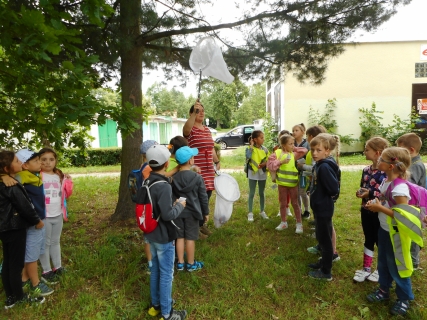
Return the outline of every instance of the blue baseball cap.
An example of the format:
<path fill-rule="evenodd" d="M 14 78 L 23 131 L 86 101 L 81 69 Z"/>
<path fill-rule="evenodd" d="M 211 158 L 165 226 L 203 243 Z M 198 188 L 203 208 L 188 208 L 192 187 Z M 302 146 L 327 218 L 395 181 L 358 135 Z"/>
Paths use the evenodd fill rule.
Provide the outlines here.
<path fill-rule="evenodd" d="M 156 141 L 152 140 L 147 140 L 143 142 L 140 147 L 140 153 L 142 154 L 146 154 L 148 149 L 154 145 L 158 145 L 158 143 Z"/>
<path fill-rule="evenodd" d="M 198 155 L 198 149 L 196 148 L 191 148 L 187 146 L 183 146 L 176 151 L 175 156 L 176 161 L 180 164 L 184 164 L 188 162 L 191 158 L 192 157 Z"/>

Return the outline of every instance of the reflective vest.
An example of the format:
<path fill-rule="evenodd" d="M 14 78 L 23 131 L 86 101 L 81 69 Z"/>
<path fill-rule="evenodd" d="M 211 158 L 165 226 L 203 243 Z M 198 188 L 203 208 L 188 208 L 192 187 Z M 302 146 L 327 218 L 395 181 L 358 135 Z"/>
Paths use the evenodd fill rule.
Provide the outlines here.
<path fill-rule="evenodd" d="M 277 177 L 276 181 L 278 185 L 282 186 L 291 187 L 295 187 L 298 182 L 298 171 L 295 165 L 295 160 L 293 152 L 290 152 L 291 157 L 289 162 L 280 166 L 276 173 Z M 282 161 L 286 159 L 288 155 L 286 154 L 282 154 L 282 150 L 278 148 L 275 153 L 278 160 Z"/>
<path fill-rule="evenodd" d="M 411 241 L 413 241 L 421 247 L 423 247 L 423 243 L 420 216 L 420 209 L 416 207 L 405 204 L 400 204 L 392 207 L 394 218 L 387 216 L 387 222 L 389 226 L 390 234 L 390 238 L 392 243 L 397 267 L 400 277 L 405 278 L 410 277 L 413 271 L 413 267 L 410 249 L 411 245 Z"/>
<path fill-rule="evenodd" d="M 313 165 L 312 163 L 313 161 L 311 151 L 310 149 L 306 155 L 306 164 L 309 165 Z"/>
<path fill-rule="evenodd" d="M 267 160 L 267 156 L 266 149 L 263 149 L 265 148 L 261 146 L 261 148 L 254 147 L 252 150 L 252 155 L 250 159 L 249 158 L 249 163 L 253 172 L 255 173 L 257 172 L 259 168 L 258 167 L 260 163 L 261 165 L 262 160 Z"/>

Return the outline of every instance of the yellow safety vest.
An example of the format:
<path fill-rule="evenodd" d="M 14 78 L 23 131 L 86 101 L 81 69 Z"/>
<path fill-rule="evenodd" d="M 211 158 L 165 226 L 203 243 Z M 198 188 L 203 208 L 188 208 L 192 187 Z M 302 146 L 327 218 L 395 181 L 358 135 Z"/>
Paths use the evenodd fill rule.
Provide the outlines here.
<path fill-rule="evenodd" d="M 251 167 L 253 172 L 255 173 L 257 172 L 259 168 L 258 167 L 262 160 L 267 160 L 267 154 L 263 148 L 262 147 L 260 148 L 254 147 L 252 150 L 252 155 L 250 159 L 249 158 L 249 163 Z"/>
<path fill-rule="evenodd" d="M 310 149 L 306 155 L 306 162 L 304 162 L 308 165 L 312 165 L 313 160 L 312 157 L 311 151 Z"/>
<path fill-rule="evenodd" d="M 278 185 L 289 187 L 295 187 L 298 182 L 298 171 L 295 165 L 295 158 L 293 153 L 291 151 L 291 157 L 289 162 L 280 166 L 276 173 L 277 177 L 276 181 Z M 283 161 L 287 156 L 286 154 L 282 155 L 282 150 L 278 148 L 275 153 L 278 160 Z"/>
<path fill-rule="evenodd" d="M 423 247 L 423 243 L 420 216 L 420 209 L 416 207 L 405 204 L 400 204 L 392 207 L 394 218 L 387 216 L 387 221 L 390 231 L 390 237 L 393 247 L 395 258 L 395 260 L 399 274 L 403 278 L 410 277 L 413 271 L 413 267 L 410 249 L 411 245 L 411 241 L 413 241 L 421 247 Z"/>

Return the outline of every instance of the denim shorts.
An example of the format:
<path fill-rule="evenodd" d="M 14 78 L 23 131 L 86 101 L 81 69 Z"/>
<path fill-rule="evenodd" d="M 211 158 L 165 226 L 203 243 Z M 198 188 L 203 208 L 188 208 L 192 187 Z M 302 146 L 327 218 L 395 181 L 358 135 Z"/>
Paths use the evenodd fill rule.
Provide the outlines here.
<path fill-rule="evenodd" d="M 36 230 L 35 226 L 32 226 L 27 229 L 26 249 L 25 256 L 25 263 L 29 263 L 34 262 L 38 260 L 41 254 L 44 254 L 45 248 L 45 227 Z"/>
<path fill-rule="evenodd" d="M 190 218 L 180 218 L 174 219 L 175 224 L 181 229 L 177 229 L 177 238 L 181 239 L 182 238 L 183 238 L 187 240 L 198 240 L 199 232 L 199 220 L 198 220 L 193 217 L 188 217 Z"/>

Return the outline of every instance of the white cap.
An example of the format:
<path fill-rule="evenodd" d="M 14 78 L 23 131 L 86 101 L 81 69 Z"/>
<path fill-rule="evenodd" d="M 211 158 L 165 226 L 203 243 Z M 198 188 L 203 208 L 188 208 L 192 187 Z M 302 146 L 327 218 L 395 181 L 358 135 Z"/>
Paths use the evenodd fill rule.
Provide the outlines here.
<path fill-rule="evenodd" d="M 28 149 L 20 149 L 16 154 L 17 158 L 23 163 L 28 162 L 26 161 L 30 160 L 35 157 L 38 156 L 38 153 L 35 152 Z"/>
<path fill-rule="evenodd" d="M 154 145 L 148 149 L 146 153 L 146 157 L 147 161 L 151 167 L 158 167 L 162 165 L 168 161 L 171 155 L 168 148 L 162 145 Z M 153 160 L 155 161 L 159 164 L 150 164 L 150 160 L 151 162 Z"/>

